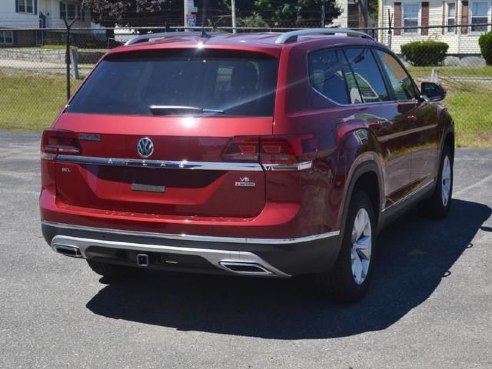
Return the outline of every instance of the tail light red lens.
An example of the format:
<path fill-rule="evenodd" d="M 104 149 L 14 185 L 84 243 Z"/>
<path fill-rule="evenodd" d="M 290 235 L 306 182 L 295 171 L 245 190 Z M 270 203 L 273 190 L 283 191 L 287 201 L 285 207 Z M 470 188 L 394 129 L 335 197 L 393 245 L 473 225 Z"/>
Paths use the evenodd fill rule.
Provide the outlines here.
<path fill-rule="evenodd" d="M 317 151 L 317 145 L 312 135 L 307 135 L 303 136 L 262 136 L 253 138 L 249 137 L 236 137 L 231 140 L 222 155 L 224 160 L 231 161 L 256 161 L 267 164 L 276 163 L 297 163 L 307 158 L 305 157 Z"/>
<path fill-rule="evenodd" d="M 75 132 L 62 130 L 49 129 L 44 131 L 42 139 L 41 148 L 42 153 L 49 154 L 55 154 L 78 155 L 81 153 L 79 141 L 78 136 Z"/>
<path fill-rule="evenodd" d="M 226 148 L 222 154 L 223 159 L 227 161 L 258 161 L 259 142 L 258 138 L 244 137 L 236 137 L 231 140 Z"/>
<path fill-rule="evenodd" d="M 266 164 L 275 163 L 292 163 L 296 162 L 298 157 L 300 153 L 295 151 L 295 149 L 290 141 L 284 138 L 262 138 L 260 142 L 260 159 L 261 163 L 268 163 Z"/>

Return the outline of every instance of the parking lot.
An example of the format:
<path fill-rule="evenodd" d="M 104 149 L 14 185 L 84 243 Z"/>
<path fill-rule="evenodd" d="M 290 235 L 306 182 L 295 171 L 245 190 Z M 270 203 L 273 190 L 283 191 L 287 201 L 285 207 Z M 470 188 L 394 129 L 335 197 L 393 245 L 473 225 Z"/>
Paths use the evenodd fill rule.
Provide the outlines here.
<path fill-rule="evenodd" d="M 372 289 L 363 301 L 354 305 L 342 305 L 320 301 L 306 285 L 306 279 L 277 280 L 174 274 L 140 273 L 123 283 L 109 284 L 92 272 L 84 261 L 60 256 L 50 250 L 41 235 L 37 201 L 39 188 L 39 134 L 0 131 L 0 368 L 353 368 L 492 368 L 492 324 L 492 150 L 458 149 L 455 162 L 454 200 L 449 217 L 444 222 L 422 218 L 414 211 L 398 220 L 380 235 Z"/>

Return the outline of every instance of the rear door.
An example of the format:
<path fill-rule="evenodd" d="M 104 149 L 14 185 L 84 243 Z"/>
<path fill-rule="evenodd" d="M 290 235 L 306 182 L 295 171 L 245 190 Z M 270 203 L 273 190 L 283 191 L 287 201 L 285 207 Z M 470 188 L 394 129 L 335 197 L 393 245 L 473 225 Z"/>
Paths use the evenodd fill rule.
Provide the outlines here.
<path fill-rule="evenodd" d="M 437 170 L 438 152 L 438 139 L 437 110 L 434 104 L 419 99 L 417 90 L 410 76 L 396 58 L 383 50 L 377 50 L 376 52 L 383 67 L 389 83 L 393 90 L 394 98 L 398 105 L 398 109 L 401 115 L 405 125 L 405 130 L 407 133 L 405 147 L 408 152 L 411 152 L 411 164 L 410 179 L 413 186 L 417 188 L 432 181 Z"/>
<path fill-rule="evenodd" d="M 116 54 L 106 58 L 89 77 L 55 125 L 56 129 L 73 131 L 77 134 L 81 152 L 77 154 L 62 154 L 57 157 L 56 185 L 58 198 L 68 206 L 88 207 L 106 211 L 186 216 L 251 217 L 260 213 L 265 204 L 265 180 L 255 144 L 259 135 L 271 135 L 278 60 L 256 53 L 241 53 L 207 50 L 199 53 L 194 49 Z M 239 144 L 235 136 L 243 137 Z"/>
<path fill-rule="evenodd" d="M 352 104 L 360 104 L 359 114 L 363 115 L 369 122 L 369 127 L 379 142 L 384 163 L 383 170 L 386 200 L 386 206 L 393 204 L 405 196 L 411 183 L 410 173 L 411 169 L 411 151 L 407 150 L 408 146 L 409 133 L 405 118 L 396 102 L 392 100 L 390 90 L 386 84 L 381 70 L 370 48 L 364 47 L 352 47 L 344 49 L 350 72 L 346 77 Z"/>

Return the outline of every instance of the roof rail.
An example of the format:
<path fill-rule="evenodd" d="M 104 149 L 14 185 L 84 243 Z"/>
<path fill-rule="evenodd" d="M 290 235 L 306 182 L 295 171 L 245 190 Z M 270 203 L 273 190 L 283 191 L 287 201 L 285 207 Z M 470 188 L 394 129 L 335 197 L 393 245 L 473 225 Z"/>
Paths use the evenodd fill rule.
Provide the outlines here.
<path fill-rule="evenodd" d="M 137 36 L 126 42 L 125 45 L 126 46 L 147 42 L 153 39 L 160 39 L 178 36 L 195 36 L 204 37 L 203 31 L 185 31 L 181 32 L 173 32 L 151 33 Z M 214 35 L 219 32 L 212 32 L 210 33 L 206 33 L 207 36 Z"/>
<path fill-rule="evenodd" d="M 341 28 L 317 28 L 315 29 L 305 29 L 293 31 L 288 32 L 284 33 L 277 38 L 275 42 L 277 44 L 284 44 L 293 42 L 297 41 L 299 36 L 320 35 L 324 35 L 345 34 L 349 36 L 364 38 L 373 40 L 375 39 L 363 32 L 358 31 L 349 29 Z"/>

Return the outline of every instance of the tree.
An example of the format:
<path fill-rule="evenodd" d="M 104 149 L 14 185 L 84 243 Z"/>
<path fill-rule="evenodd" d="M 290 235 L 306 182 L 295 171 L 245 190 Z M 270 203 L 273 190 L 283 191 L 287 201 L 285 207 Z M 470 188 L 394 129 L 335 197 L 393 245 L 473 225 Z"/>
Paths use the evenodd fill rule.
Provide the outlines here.
<path fill-rule="evenodd" d="M 162 26 L 167 12 L 172 11 L 177 9 L 177 1 L 173 0 L 82 0 L 81 3 L 84 9 L 90 9 L 94 20 L 104 26 L 113 28 L 116 24 L 122 26 L 147 26 L 155 24 Z"/>
<path fill-rule="evenodd" d="M 290 0 L 286 1 L 274 0 L 243 0 L 235 2 L 238 18 L 238 23 L 242 26 L 297 26 L 301 27 L 306 24 L 319 25 L 321 21 L 321 12 L 323 1 L 325 4 L 325 20 L 327 25 L 342 12 L 334 0 Z M 81 0 L 83 7 L 90 9 L 95 21 L 107 27 L 112 27 L 116 25 L 133 27 L 146 26 L 183 25 L 183 0 Z M 199 10 L 198 18 L 198 24 L 209 25 L 208 20 L 230 16 L 230 0 L 194 0 Z"/>
<path fill-rule="evenodd" d="M 292 25 L 297 26 L 310 22 L 319 24 L 321 20 L 321 11 L 324 0 L 292 0 L 288 1 L 272 0 L 254 0 L 254 6 L 255 12 L 261 16 L 266 22 L 272 25 Z M 341 14 L 341 10 L 336 4 L 335 0 L 325 0 L 325 20 L 327 25 L 335 18 Z"/>

